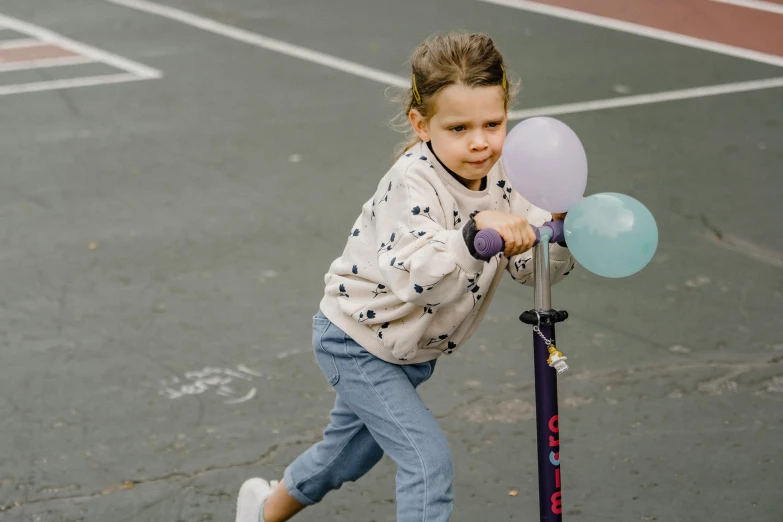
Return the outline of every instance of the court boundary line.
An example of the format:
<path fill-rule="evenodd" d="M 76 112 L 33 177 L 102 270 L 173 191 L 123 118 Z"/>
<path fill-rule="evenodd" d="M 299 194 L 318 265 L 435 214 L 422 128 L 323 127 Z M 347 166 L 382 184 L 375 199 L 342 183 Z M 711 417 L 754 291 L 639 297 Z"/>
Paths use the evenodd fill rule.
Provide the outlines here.
<path fill-rule="evenodd" d="M 593 111 L 616 108 L 638 106 L 666 102 L 700 98 L 726 94 L 730 94 L 783 87 L 783 77 L 730 83 L 668 91 L 611 98 L 544 107 L 540 107 L 509 112 L 509 119 L 514 120 L 537 116 L 567 114 Z"/>
<path fill-rule="evenodd" d="M 329 67 L 387 85 L 405 88 L 411 84 L 409 79 L 398 76 L 337 57 L 271 38 L 204 17 L 190 12 L 144 0 L 102 0 L 109 3 L 165 18 L 231 39 Z M 510 119 L 520 119 L 538 115 L 568 114 L 689 99 L 772 88 L 783 87 L 783 78 L 771 78 L 692 88 L 572 103 L 513 111 L 508 114 Z M 480 0 L 488 2 L 499 2 L 504 0 Z"/>
<path fill-rule="evenodd" d="M 210 19 L 187 11 L 141 0 L 103 0 L 110 3 L 145 12 L 169 19 L 241 42 L 318 64 L 381 83 L 402 87 L 406 87 L 410 84 L 408 80 L 390 73 L 331 55 L 265 36 Z"/>
<path fill-rule="evenodd" d="M 55 90 L 79 87 L 85 87 L 148 80 L 149 78 L 141 77 L 132 73 L 124 72 L 105 75 L 99 75 L 68 79 L 35 82 L 24 84 L 0 85 L 0 96 L 15 94 L 38 92 L 50 90 Z"/>
<path fill-rule="evenodd" d="M 0 63 L 0 72 L 7 72 L 27 70 L 42 68 L 57 67 L 96 63 L 91 57 L 79 55 L 77 56 L 70 56 L 32 60 L 17 61 L 15 62 Z"/>
<path fill-rule="evenodd" d="M 36 46 L 44 43 L 37 39 L 31 38 L 16 38 L 14 39 L 6 39 L 0 40 L 0 50 L 17 49 Z M 0 29 L 2 29 L 1 25 Z"/>
<path fill-rule="evenodd" d="M 157 79 L 163 76 L 161 71 L 134 61 L 70 39 L 44 28 L 0 13 L 0 25 L 18 32 L 30 35 L 44 42 L 53 44 L 81 55 L 87 56 L 96 61 L 102 62 L 124 71 L 135 75 L 143 79 Z"/>
<path fill-rule="evenodd" d="M 771 65 L 783 68 L 783 57 L 690 36 L 598 15 L 526 0 L 477 0 L 484 3 L 493 4 L 567 20 L 604 28 L 684 46 Z"/>
<path fill-rule="evenodd" d="M 783 14 L 783 5 L 773 3 L 760 0 L 712 0 L 710 1 L 741 7 L 778 14 Z"/>

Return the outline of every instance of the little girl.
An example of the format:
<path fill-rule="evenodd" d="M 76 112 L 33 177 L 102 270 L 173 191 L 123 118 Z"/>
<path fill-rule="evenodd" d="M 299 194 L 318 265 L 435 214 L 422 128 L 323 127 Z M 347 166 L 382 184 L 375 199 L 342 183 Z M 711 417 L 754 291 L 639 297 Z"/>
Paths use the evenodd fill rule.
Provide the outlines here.
<path fill-rule="evenodd" d="M 427 39 L 411 55 L 412 75 L 404 112 L 415 136 L 380 182 L 374 196 L 366 202 L 351 231 L 343 255 L 334 261 L 325 277 L 325 294 L 313 322 L 313 344 L 318 365 L 338 394 L 322 440 L 305 451 L 285 471 L 283 481 L 270 484 L 258 477 L 246 481 L 239 490 L 236 522 L 281 522 L 289 519 L 305 507 L 320 502 L 327 493 L 363 476 L 387 453 L 396 462 L 397 522 L 447 522 L 454 506 L 452 457 L 447 439 L 415 389 L 431 377 L 437 359 L 462 347 L 479 326 L 505 269 L 519 282 L 532 285 L 534 232 L 529 223 L 539 225 L 553 217 L 515 193 L 498 162 L 506 134 L 507 112 L 514 93 L 506 75 L 502 56 L 488 36 L 480 34 L 451 34 Z M 486 261 L 478 258 L 472 243 L 478 229 L 494 228 L 505 241 L 505 251 Z M 573 267 L 567 248 L 550 245 L 552 284 Z"/>

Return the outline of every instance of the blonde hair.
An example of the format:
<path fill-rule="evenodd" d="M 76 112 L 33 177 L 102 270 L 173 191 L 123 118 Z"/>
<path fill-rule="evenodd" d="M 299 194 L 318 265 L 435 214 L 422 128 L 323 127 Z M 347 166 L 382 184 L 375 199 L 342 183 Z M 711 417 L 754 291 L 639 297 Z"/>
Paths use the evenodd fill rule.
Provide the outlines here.
<path fill-rule="evenodd" d="M 461 84 L 469 87 L 490 86 L 498 85 L 504 88 L 504 103 L 506 110 L 513 104 L 518 90 L 518 82 L 509 80 L 502 56 L 489 35 L 477 33 L 450 33 L 430 37 L 415 49 L 410 59 L 411 69 L 411 86 L 395 99 L 402 104 L 402 110 L 392 121 L 392 126 L 397 130 L 405 133 L 408 141 L 399 145 L 396 156 L 401 154 L 417 143 L 419 139 L 412 130 L 408 116 L 411 110 L 416 109 L 426 121 L 434 115 L 436 108 L 436 96 L 443 89 L 454 84 Z"/>

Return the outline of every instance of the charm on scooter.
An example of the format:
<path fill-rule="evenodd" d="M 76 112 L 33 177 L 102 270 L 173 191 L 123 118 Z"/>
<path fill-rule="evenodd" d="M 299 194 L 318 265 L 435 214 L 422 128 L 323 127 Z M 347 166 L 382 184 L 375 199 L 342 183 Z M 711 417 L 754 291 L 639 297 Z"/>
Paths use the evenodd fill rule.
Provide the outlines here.
<path fill-rule="evenodd" d="M 561 374 L 568 370 L 568 364 L 564 361 L 568 358 L 561 353 L 554 345 L 549 345 L 547 348 L 550 355 L 547 361 L 548 365 L 556 370 L 558 374 Z"/>

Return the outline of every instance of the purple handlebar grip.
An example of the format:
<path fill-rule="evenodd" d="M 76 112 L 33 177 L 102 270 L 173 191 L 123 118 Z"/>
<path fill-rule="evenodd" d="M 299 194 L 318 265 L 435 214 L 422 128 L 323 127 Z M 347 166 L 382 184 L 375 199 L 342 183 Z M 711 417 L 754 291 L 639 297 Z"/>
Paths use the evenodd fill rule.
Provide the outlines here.
<path fill-rule="evenodd" d="M 492 229 L 483 229 L 478 232 L 474 239 L 474 246 L 477 253 L 482 259 L 488 259 L 504 250 L 504 242 L 499 233 Z M 550 232 L 550 243 L 564 242 L 563 220 L 547 222 L 540 227 L 532 226 L 536 236 L 536 244 L 540 243 L 540 229 L 547 227 Z"/>
<path fill-rule="evenodd" d="M 488 259 L 501 252 L 504 250 L 504 242 L 498 232 L 492 229 L 483 229 L 477 233 L 474 239 L 474 246 L 477 252 L 482 259 Z"/>
<path fill-rule="evenodd" d="M 540 229 L 545 227 L 551 230 L 550 239 L 550 243 L 555 243 L 564 242 L 564 220 L 556 220 L 545 223 L 539 228 L 533 227 L 536 234 L 537 242 L 540 241 Z"/>

